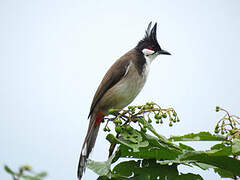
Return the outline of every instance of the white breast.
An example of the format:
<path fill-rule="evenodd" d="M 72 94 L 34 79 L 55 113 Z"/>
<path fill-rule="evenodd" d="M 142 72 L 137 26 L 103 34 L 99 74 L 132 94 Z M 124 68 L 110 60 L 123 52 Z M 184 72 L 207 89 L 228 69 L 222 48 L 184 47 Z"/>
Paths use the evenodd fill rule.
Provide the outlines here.
<path fill-rule="evenodd" d="M 111 108 L 116 108 L 116 109 L 125 107 L 132 102 L 142 89 L 146 81 L 149 71 L 151 62 L 157 55 L 153 54 L 151 55 L 145 55 L 146 62 L 143 68 L 143 70 L 142 74 L 139 74 L 138 70 L 137 70 L 135 65 L 131 62 L 130 63 L 123 78 L 115 85 L 109 90 L 107 92 L 104 96 L 101 101 L 101 104 L 105 107 L 101 107 L 102 111 L 105 108 L 106 112 Z"/>
<path fill-rule="evenodd" d="M 113 108 L 122 108 L 126 106 L 132 102 L 142 89 L 146 81 L 149 70 L 149 63 L 146 63 L 146 64 L 143 71 L 143 75 L 139 75 L 139 74 L 134 64 L 132 63 L 130 63 L 126 73 L 123 79 L 115 86 L 111 89 L 114 93 L 115 94 L 113 99 L 116 104 L 114 105 L 118 106 Z"/>

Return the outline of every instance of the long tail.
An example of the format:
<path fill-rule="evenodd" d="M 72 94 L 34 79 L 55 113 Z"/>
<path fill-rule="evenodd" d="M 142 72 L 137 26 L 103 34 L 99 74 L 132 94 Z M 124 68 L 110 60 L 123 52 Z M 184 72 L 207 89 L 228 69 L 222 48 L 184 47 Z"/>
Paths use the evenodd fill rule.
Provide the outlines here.
<path fill-rule="evenodd" d="M 91 117 L 89 124 L 88 130 L 82 148 L 80 157 L 78 166 L 78 170 L 77 175 L 79 180 L 81 180 L 83 174 L 86 168 L 86 165 L 87 159 L 93 148 L 95 144 L 95 143 L 98 133 L 100 125 L 100 123 L 103 119 L 103 116 L 98 114 L 93 114 Z"/>

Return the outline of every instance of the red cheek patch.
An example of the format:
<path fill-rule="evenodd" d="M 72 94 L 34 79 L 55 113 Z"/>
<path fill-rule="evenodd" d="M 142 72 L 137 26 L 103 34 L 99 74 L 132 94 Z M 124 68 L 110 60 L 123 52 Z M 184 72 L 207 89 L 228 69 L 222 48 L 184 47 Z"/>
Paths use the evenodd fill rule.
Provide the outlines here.
<path fill-rule="evenodd" d="M 152 50 L 154 49 L 150 46 L 147 46 L 147 49 Z"/>

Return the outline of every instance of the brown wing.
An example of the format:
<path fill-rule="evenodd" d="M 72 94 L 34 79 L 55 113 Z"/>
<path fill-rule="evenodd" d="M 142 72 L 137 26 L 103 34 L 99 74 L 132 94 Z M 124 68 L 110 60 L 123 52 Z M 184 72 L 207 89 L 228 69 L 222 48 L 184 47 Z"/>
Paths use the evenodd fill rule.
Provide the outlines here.
<path fill-rule="evenodd" d="M 92 114 L 97 104 L 101 99 L 106 92 L 111 88 L 124 77 L 125 74 L 127 69 L 130 62 L 124 55 L 123 57 L 117 60 L 111 67 L 107 72 L 104 77 L 99 86 L 95 94 L 91 105 L 90 112 L 88 117 L 90 117 Z"/>

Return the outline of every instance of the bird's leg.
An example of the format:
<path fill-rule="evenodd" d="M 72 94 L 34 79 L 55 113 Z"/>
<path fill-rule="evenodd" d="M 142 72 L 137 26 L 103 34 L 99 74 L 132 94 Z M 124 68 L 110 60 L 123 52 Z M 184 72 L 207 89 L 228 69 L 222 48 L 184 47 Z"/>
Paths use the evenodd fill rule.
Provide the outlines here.
<path fill-rule="evenodd" d="M 122 118 L 125 122 L 123 125 L 123 126 L 127 124 L 129 121 L 129 117 L 125 115 L 120 113 L 121 112 L 118 111 L 114 112 L 113 116 L 114 115 L 116 117 L 120 115 L 121 114 L 121 120 Z M 116 146 L 116 143 L 114 143 L 110 145 L 109 152 L 109 156 L 107 157 L 110 157 L 113 153 L 114 150 Z M 118 133 L 117 132 L 116 138 L 119 138 L 120 134 Z"/>
<path fill-rule="evenodd" d="M 111 145 L 109 149 L 109 156 L 107 157 L 110 157 L 113 153 L 114 150 L 116 146 L 116 143 L 115 143 L 111 144 Z M 116 138 L 119 138 L 119 133 L 117 133 Z"/>

